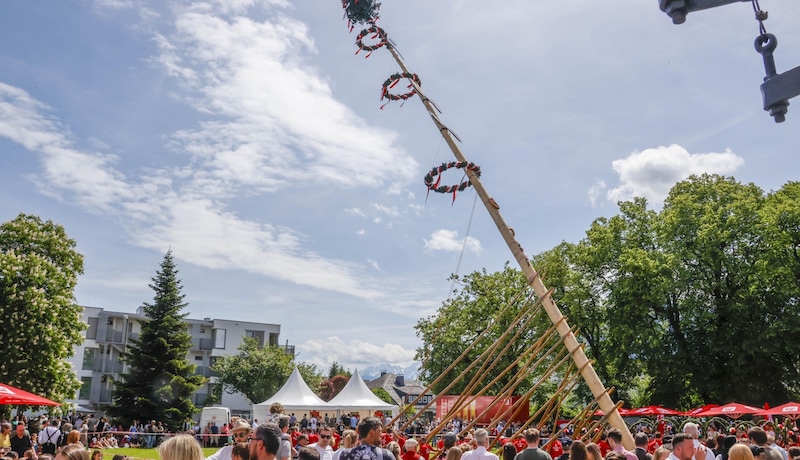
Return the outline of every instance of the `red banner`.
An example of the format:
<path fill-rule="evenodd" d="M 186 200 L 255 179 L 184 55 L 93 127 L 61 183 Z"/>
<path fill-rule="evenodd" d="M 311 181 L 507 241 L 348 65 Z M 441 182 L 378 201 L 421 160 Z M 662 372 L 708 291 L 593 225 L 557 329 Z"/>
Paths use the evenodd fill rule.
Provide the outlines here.
<path fill-rule="evenodd" d="M 460 396 L 452 395 L 442 395 L 436 397 L 436 416 L 441 420 L 453 410 L 457 410 L 457 417 L 469 422 L 478 417 L 477 424 L 486 425 L 497 419 L 502 419 L 508 422 L 518 421 L 524 423 L 529 417 L 529 400 L 520 401 L 520 397 L 497 398 L 492 396 L 479 396 L 464 407 L 463 403 L 471 401 L 474 397 L 466 397 L 459 408 L 454 406 Z M 484 415 L 478 418 L 487 408 L 489 409 Z"/>

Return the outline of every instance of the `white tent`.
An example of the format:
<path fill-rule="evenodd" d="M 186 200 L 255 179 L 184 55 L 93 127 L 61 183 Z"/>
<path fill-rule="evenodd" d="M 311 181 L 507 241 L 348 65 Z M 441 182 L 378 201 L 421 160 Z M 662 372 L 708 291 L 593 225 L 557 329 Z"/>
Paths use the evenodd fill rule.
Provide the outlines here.
<path fill-rule="evenodd" d="M 398 411 L 398 406 L 386 403 L 375 395 L 367 386 L 356 370 L 340 393 L 328 402 L 331 407 L 341 411 L 349 412 L 366 411 L 385 411 L 389 410 Z"/>
<path fill-rule="evenodd" d="M 269 418 L 269 407 L 274 403 L 279 401 L 287 411 L 299 411 L 324 410 L 333 411 L 336 409 L 317 396 L 309 387 L 300 374 L 296 366 L 290 377 L 277 393 L 265 401 L 253 406 L 253 418 L 261 423 Z"/>

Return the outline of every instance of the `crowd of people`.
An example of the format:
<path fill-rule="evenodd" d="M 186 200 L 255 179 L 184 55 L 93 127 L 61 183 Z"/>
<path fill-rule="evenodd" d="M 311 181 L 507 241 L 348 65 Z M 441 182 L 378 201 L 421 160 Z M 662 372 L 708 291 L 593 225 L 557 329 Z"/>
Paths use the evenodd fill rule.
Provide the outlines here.
<path fill-rule="evenodd" d="M 0 434 L 0 460 L 102 460 L 102 448 L 124 446 L 157 447 L 162 460 L 501 460 L 573 460 L 800 460 L 799 430 L 794 427 L 776 433 L 771 423 L 744 428 L 710 426 L 706 432 L 694 422 L 687 422 L 678 430 L 661 423 L 655 431 L 646 426 L 636 426 L 634 431 L 635 450 L 629 451 L 623 445 L 623 433 L 614 427 L 602 433 L 573 432 L 570 427 L 556 432 L 560 437 L 551 434 L 547 426 L 541 431 L 531 427 L 518 434 L 518 425 L 497 424 L 488 431 L 483 428 L 465 429 L 465 423 L 456 418 L 429 444 L 425 439 L 428 426 L 416 427 L 410 424 L 402 433 L 388 425 L 388 420 L 375 417 L 360 418 L 354 413 L 340 418 L 305 414 L 299 419 L 293 414 L 285 414 L 280 405 L 273 405 L 267 421 L 252 426 L 245 418 L 239 418 L 216 429 L 220 449 L 205 459 L 201 447 L 211 445 L 207 430 L 188 420 L 180 434 L 168 433 L 156 420 L 142 425 L 136 421 L 124 432 L 121 426 L 113 427 L 106 418 L 76 417 L 68 419 L 39 417 L 29 420 L 23 418 L 2 422 Z M 121 456 L 115 456 L 114 460 L 127 460 Z"/>

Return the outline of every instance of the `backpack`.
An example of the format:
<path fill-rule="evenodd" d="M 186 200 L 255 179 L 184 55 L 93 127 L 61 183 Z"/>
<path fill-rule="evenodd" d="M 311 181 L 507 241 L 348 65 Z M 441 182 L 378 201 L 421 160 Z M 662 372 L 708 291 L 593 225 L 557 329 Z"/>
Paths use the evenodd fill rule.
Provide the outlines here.
<path fill-rule="evenodd" d="M 57 443 L 61 434 L 60 430 L 48 430 L 46 441 L 42 445 L 41 449 L 43 454 L 48 454 L 55 455 L 57 448 Z M 45 434 L 43 431 L 41 434 Z M 55 443 L 53 438 L 55 437 Z"/>

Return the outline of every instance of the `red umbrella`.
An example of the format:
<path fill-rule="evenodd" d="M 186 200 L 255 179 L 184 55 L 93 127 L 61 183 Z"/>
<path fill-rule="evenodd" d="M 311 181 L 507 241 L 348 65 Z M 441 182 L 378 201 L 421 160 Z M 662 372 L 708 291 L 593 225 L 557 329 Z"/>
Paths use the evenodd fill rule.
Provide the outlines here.
<path fill-rule="evenodd" d="M 713 408 L 719 407 L 719 405 L 717 404 L 708 404 L 701 407 L 696 408 L 686 412 L 682 415 L 693 417 L 700 413 Z"/>
<path fill-rule="evenodd" d="M 771 415 L 775 415 L 788 417 L 792 419 L 800 418 L 800 403 L 791 402 L 769 409 L 764 409 L 756 414 L 766 416 Z"/>
<path fill-rule="evenodd" d="M 48 399 L 16 388 L 5 384 L 0 383 L 0 405 L 18 405 L 41 406 L 58 406 L 62 404 L 52 401 Z"/>
<path fill-rule="evenodd" d="M 742 415 L 747 414 L 756 414 L 762 411 L 763 409 L 758 408 L 734 402 L 706 410 L 694 415 L 700 417 L 721 415 L 733 418 L 737 418 Z"/>
<path fill-rule="evenodd" d="M 682 415 L 683 412 L 659 406 L 652 405 L 630 410 L 628 415 L 633 416 L 665 416 Z"/>
<path fill-rule="evenodd" d="M 629 416 L 631 411 L 629 409 L 619 408 L 618 411 L 619 415 L 624 417 L 625 416 Z M 605 415 L 603 411 L 599 409 L 592 414 L 595 416 L 603 416 Z"/>

